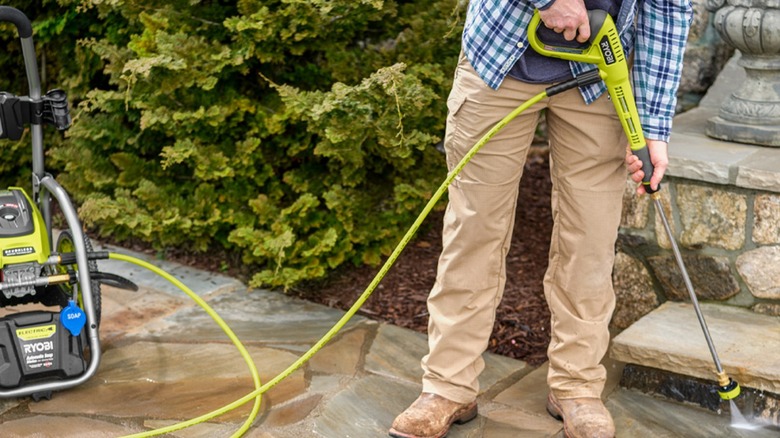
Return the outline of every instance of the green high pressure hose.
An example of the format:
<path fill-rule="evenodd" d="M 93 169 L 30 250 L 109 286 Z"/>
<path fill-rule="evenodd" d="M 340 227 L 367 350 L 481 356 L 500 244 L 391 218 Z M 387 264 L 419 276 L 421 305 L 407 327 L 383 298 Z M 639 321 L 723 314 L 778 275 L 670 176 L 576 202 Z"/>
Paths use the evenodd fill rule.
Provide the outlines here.
<path fill-rule="evenodd" d="M 109 259 L 121 260 L 132 263 L 145 268 L 159 275 L 180 289 L 199 305 L 221 328 L 234 344 L 249 367 L 255 388 L 260 388 L 260 378 L 256 367 L 249 353 L 235 334 L 225 322 L 207 303 L 184 284 L 170 274 L 152 264 L 131 256 L 110 252 Z M 131 435 L 127 437 L 147 437 L 175 431 L 204 422 L 206 419 L 198 421 L 194 419 L 154 430 Z M 242 426 L 233 436 L 238 438 L 247 431 L 253 422 L 260 408 L 262 392 L 256 392 L 255 402 L 249 417 Z M 231 410 L 223 408 L 213 412 L 216 416 L 221 415 Z"/>
<path fill-rule="evenodd" d="M 216 410 L 192 419 L 166 427 L 126 436 L 125 438 L 137 438 L 153 436 L 171 432 L 202 423 L 231 411 L 254 399 L 256 404 L 243 426 L 232 437 L 241 437 L 251 425 L 256 417 L 260 407 L 262 395 L 295 371 L 308 361 L 344 327 L 370 296 L 397 259 L 400 254 L 416 233 L 422 223 L 462 169 L 487 142 L 517 116 L 539 101 L 549 96 L 573 87 L 583 85 L 582 81 L 573 80 L 559 85 L 552 92 L 552 87 L 538 94 L 515 109 L 496 124 L 474 145 L 448 175 L 426 205 L 363 293 L 335 325 L 303 355 L 286 369 L 261 387 L 256 367 L 248 353 L 240 341 L 228 326 L 210 306 L 181 282 L 166 272 L 148 263 L 130 256 L 114 253 L 109 254 L 110 259 L 123 260 L 146 268 L 156 273 L 175 285 L 187 294 L 211 316 L 230 338 L 239 350 L 250 368 L 256 389 L 252 392 L 237 400 Z"/>

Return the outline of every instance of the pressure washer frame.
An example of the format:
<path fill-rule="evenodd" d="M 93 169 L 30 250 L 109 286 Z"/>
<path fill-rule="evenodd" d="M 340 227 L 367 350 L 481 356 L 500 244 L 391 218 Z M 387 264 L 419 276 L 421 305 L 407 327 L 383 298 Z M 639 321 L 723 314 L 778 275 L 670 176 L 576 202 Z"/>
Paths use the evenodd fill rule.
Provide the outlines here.
<path fill-rule="evenodd" d="M 96 373 L 101 357 L 96 306 L 94 300 L 85 237 L 76 211 L 63 187 L 50 175 L 44 171 L 43 124 L 54 124 L 60 131 L 70 125 L 69 116 L 66 120 L 67 111 L 63 112 L 63 103 L 67 109 L 67 102 L 63 92 L 55 90 L 42 97 L 40 80 L 32 34 L 32 26 L 30 20 L 19 10 L 6 6 L 0 6 L 0 21 L 15 24 L 20 38 L 30 96 L 18 98 L 7 93 L 2 94 L 5 127 L 0 138 L 13 138 L 20 133 L 16 124 L 11 130 L 9 123 L 29 122 L 32 147 L 32 198 L 33 208 L 37 208 L 42 216 L 45 228 L 43 237 L 52 243 L 52 219 L 51 196 L 56 200 L 72 235 L 77 269 L 76 277 L 80 290 L 86 321 L 85 329 L 89 348 L 89 360 L 84 373 L 73 377 L 25 384 L 13 389 L 0 389 L 0 398 L 19 397 L 38 394 L 44 394 L 77 386 L 87 381 Z M 4 111 L 13 111 L 13 118 Z M 28 110 L 30 115 L 24 115 Z"/>

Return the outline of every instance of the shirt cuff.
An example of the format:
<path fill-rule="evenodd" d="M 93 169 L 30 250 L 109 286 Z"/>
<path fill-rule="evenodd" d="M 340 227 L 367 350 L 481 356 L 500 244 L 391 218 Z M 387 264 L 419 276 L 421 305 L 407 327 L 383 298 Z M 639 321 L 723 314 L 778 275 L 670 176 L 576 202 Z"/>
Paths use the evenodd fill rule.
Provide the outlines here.
<path fill-rule="evenodd" d="M 552 4 L 556 1 L 554 0 L 531 0 L 531 2 L 536 9 L 541 10 L 545 10 L 552 6 Z"/>
<path fill-rule="evenodd" d="M 646 139 L 657 140 L 663 141 L 668 143 L 671 135 L 671 121 L 664 119 L 649 118 L 649 119 L 644 120 L 643 126 L 643 131 Z"/>

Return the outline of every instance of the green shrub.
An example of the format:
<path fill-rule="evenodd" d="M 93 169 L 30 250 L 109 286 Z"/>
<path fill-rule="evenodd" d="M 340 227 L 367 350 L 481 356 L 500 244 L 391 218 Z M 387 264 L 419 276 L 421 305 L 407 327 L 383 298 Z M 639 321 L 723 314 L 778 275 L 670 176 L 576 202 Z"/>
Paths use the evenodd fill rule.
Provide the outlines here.
<path fill-rule="evenodd" d="M 54 35 L 45 42 L 59 68 L 56 76 L 74 100 L 74 123 L 64 142 L 55 142 L 48 164 L 79 205 L 83 222 L 100 233 L 118 239 L 140 238 L 159 249 L 178 247 L 201 251 L 219 248 L 241 252 L 244 261 L 255 269 L 252 285 L 288 287 L 302 280 L 320 277 L 344 263 L 377 263 L 390 252 L 445 175 L 444 158 L 435 148 L 443 134 L 447 92 L 458 53 L 462 6 L 457 0 L 423 1 L 339 0 L 280 1 L 243 0 L 218 2 L 203 0 L 59 0 L 56 12 L 36 21 L 36 30 Z M 66 64 L 66 59 L 79 59 L 82 66 Z M 66 31 L 55 31 L 64 19 Z"/>

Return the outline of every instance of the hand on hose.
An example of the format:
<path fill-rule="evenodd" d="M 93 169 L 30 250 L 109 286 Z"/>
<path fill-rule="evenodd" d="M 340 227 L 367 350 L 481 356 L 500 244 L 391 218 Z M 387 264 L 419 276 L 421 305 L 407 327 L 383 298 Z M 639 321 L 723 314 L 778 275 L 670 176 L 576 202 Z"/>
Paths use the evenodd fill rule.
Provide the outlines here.
<path fill-rule="evenodd" d="M 660 183 L 668 166 L 668 155 L 667 153 L 668 143 L 664 141 L 646 139 L 647 147 L 654 167 L 654 171 L 650 181 L 650 185 L 653 190 L 657 190 Z M 625 161 L 632 180 L 638 184 L 637 194 L 641 195 L 646 193 L 644 186 L 641 182 L 644 177 L 644 173 L 642 170 L 642 163 L 637 156 L 634 155 L 628 146 Z"/>
<path fill-rule="evenodd" d="M 576 38 L 580 43 L 586 42 L 590 36 L 590 28 L 586 9 L 583 0 L 554 0 L 550 7 L 540 11 L 540 17 L 545 26 L 553 30 L 558 33 L 563 33 L 564 38 L 568 41 L 572 41 Z"/>

